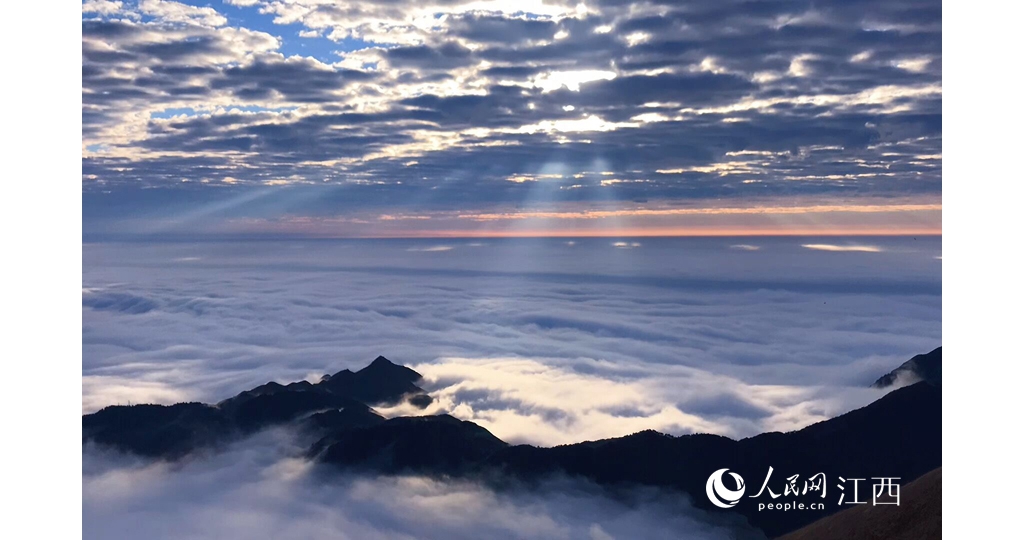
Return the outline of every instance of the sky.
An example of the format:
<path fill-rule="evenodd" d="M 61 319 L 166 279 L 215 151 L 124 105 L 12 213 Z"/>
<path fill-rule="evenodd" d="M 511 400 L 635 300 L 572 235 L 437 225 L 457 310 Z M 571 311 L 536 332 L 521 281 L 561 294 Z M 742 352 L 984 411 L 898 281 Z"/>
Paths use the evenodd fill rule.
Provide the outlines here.
<path fill-rule="evenodd" d="M 433 237 L 835 234 L 937 234 L 941 232 L 941 6 L 939 1 L 741 2 L 726 0 L 679 2 L 458 0 L 361 2 L 234 0 L 203 2 L 86 0 L 82 5 L 83 229 L 86 237 Z"/>

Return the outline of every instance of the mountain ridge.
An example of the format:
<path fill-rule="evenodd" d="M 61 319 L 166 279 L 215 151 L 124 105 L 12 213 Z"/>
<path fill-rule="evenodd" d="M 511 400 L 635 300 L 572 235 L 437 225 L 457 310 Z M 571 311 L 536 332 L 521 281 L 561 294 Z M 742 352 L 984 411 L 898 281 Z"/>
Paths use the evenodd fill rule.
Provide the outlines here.
<path fill-rule="evenodd" d="M 390 403 L 427 396 L 415 383 L 422 376 L 381 356 L 359 371 L 343 370 L 314 384 L 304 381 L 288 384 L 266 383 L 214 405 L 197 404 L 113 406 L 83 417 L 83 439 L 152 458 L 177 459 L 197 450 L 209 450 L 263 428 L 291 422 L 313 438 L 306 455 L 324 465 L 387 474 L 408 473 L 476 478 L 499 484 L 506 478 L 529 482 L 558 474 L 582 478 L 611 489 L 633 486 L 653 486 L 687 494 L 696 508 L 719 513 L 704 494 L 706 481 L 711 473 L 724 467 L 748 479 L 753 490 L 771 469 L 775 484 L 792 474 L 808 476 L 821 472 L 828 478 L 894 476 L 908 482 L 941 465 L 941 386 L 925 381 L 895 389 L 866 406 L 788 433 L 769 432 L 738 440 L 712 434 L 667 435 L 650 429 L 620 437 L 551 447 L 509 445 L 479 425 L 447 415 L 383 418 L 366 401 Z M 752 503 L 732 509 L 769 536 L 789 533 L 835 511 L 763 514 Z"/>
<path fill-rule="evenodd" d="M 928 353 L 916 355 L 892 371 L 878 378 L 871 386 L 878 388 L 887 388 L 900 383 L 912 383 L 920 381 L 925 381 L 935 385 L 941 385 L 941 358 L 942 348 L 941 346 Z"/>

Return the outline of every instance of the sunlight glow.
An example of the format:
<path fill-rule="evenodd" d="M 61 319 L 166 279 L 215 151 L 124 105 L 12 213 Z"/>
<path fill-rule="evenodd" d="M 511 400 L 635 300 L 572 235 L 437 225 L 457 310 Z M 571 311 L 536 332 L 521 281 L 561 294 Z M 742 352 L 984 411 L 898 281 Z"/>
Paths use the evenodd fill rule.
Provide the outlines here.
<path fill-rule="evenodd" d="M 803 244 L 802 247 L 809 249 L 816 250 L 838 252 L 868 252 L 875 253 L 883 251 L 882 249 L 876 246 L 866 245 L 843 245 L 821 244 Z"/>
<path fill-rule="evenodd" d="M 542 89 L 543 92 L 547 93 L 564 87 L 572 91 L 579 92 L 581 84 L 601 80 L 611 80 L 616 77 L 616 73 L 611 71 L 595 70 L 581 70 L 579 71 L 573 71 L 549 72 L 536 77 L 533 81 L 533 86 Z"/>

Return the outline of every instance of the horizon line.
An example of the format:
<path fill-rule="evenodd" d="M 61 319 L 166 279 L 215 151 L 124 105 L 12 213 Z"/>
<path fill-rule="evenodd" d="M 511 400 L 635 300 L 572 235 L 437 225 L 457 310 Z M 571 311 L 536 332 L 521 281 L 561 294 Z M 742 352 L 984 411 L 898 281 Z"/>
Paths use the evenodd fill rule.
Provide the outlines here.
<path fill-rule="evenodd" d="M 929 229 L 898 231 L 806 231 L 736 232 L 732 231 L 670 234 L 655 232 L 650 233 L 634 232 L 620 234 L 552 233 L 545 234 L 517 233 L 492 233 L 488 232 L 474 233 L 412 235 L 406 234 L 382 235 L 271 234 L 257 235 L 243 233 L 182 235 L 142 234 L 83 234 L 82 244 L 106 241 L 156 240 L 173 241 L 278 241 L 301 240 L 436 240 L 521 239 L 554 239 L 679 238 L 747 238 L 751 237 L 766 238 L 829 237 L 942 237 L 942 232 Z"/>

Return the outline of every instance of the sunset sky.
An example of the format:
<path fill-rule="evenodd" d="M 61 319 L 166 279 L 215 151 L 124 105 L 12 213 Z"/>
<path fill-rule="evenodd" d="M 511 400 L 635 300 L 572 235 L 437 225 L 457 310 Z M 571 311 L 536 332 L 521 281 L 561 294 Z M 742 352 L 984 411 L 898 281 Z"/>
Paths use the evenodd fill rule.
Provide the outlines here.
<path fill-rule="evenodd" d="M 187 2 L 90 0 L 83 3 L 83 225 L 86 236 L 215 235 L 345 237 L 742 235 L 747 234 L 937 234 L 941 232 L 942 102 L 941 7 L 938 1 L 908 2 L 696 1 L 692 2 L 411 0 L 371 3 L 241 0 Z"/>

